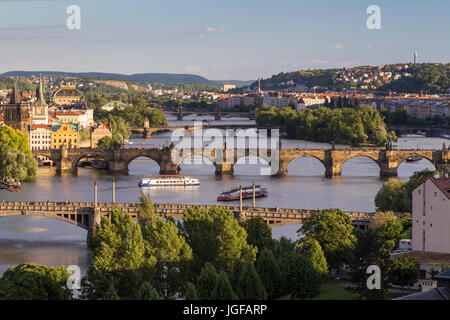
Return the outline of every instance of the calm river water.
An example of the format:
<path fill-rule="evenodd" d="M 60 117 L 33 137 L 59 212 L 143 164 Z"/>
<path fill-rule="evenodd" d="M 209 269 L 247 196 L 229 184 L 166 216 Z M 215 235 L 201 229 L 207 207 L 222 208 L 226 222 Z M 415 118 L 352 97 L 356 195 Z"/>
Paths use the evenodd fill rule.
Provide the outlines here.
<path fill-rule="evenodd" d="M 329 179 L 324 177 L 325 169 L 319 161 L 313 158 L 307 157 L 293 160 L 288 168 L 288 176 L 280 178 L 259 175 L 260 165 L 240 164 L 234 165 L 235 173 L 233 179 L 216 177 L 213 164 L 181 164 L 182 174 L 199 177 L 202 185 L 182 188 L 143 188 L 144 192 L 150 193 L 155 203 L 177 203 L 208 204 L 213 203 L 220 192 L 237 186 L 250 184 L 254 181 L 268 189 L 269 194 L 267 198 L 257 200 L 257 205 L 263 207 L 275 207 L 317 209 L 336 208 L 359 211 L 375 211 L 374 196 L 385 180 L 379 178 L 379 166 L 368 158 L 353 158 L 343 165 L 341 177 Z M 33 262 L 50 266 L 67 265 L 79 265 L 84 273 L 88 262 L 88 251 L 85 244 L 86 232 L 78 227 L 59 221 L 41 217 L 26 216 L 0 217 L 0 275 L 11 266 L 26 262 Z M 57 175 L 54 168 L 39 168 L 37 181 L 23 184 L 22 191 L 18 193 L 0 192 L 0 200 L 81 201 L 93 201 L 94 180 L 99 184 L 99 202 L 111 202 L 111 183 L 112 175 L 106 172 L 88 169 L 80 169 L 77 175 L 66 174 Z M 145 158 L 132 161 L 128 175 L 116 175 L 116 201 L 121 202 L 136 202 L 141 194 L 136 182 L 139 177 L 158 174 L 159 168 L 155 162 Z M 427 148 L 440 149 L 447 140 L 438 138 L 426 138 L 418 136 L 400 137 L 395 146 L 406 149 Z M 411 163 L 403 163 L 398 170 L 399 178 L 407 180 L 414 172 L 433 167 L 427 159 Z M 149 140 L 133 137 L 134 147 L 138 145 L 157 146 L 170 143 L 171 132 L 155 135 Z M 283 140 L 283 147 L 314 148 L 330 148 L 329 144 L 295 140 Z M 275 239 L 284 236 L 295 238 L 298 225 L 278 227 L 273 230 Z M 225 119 L 220 124 L 248 124 L 249 120 Z M 193 121 L 188 119 L 182 122 L 170 121 L 169 124 L 189 124 Z M 212 124 L 219 123 L 214 121 L 208 121 Z"/>

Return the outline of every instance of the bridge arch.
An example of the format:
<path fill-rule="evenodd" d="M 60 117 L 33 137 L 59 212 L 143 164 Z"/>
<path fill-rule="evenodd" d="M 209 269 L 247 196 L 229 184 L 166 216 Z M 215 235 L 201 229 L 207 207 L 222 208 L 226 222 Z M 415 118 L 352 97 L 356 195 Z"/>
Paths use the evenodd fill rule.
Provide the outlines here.
<path fill-rule="evenodd" d="M 270 170 L 267 169 L 271 166 L 270 160 L 260 156 L 247 154 L 237 159 L 232 166 L 233 172 L 239 175 L 270 175 Z"/>
<path fill-rule="evenodd" d="M 84 154 L 76 156 L 72 161 L 72 171 L 75 172 L 77 171 L 78 164 L 82 159 L 89 158 L 97 158 L 102 160 L 106 162 L 107 163 L 109 163 L 110 159 L 107 157 L 105 157 L 103 153 L 99 152 L 89 152 Z"/>
<path fill-rule="evenodd" d="M 369 160 L 371 164 L 375 164 L 378 170 L 377 174 L 380 175 L 381 173 L 381 167 L 378 159 L 373 156 L 369 155 L 362 154 L 360 155 L 356 155 L 349 157 L 342 161 L 339 168 L 339 173 L 340 171 L 342 175 L 343 168 L 344 169 L 349 166 L 356 167 L 360 164 L 354 164 L 350 162 L 354 162 L 357 159 L 367 159 Z M 364 171 L 368 171 L 370 172 L 370 167 L 369 170 L 366 167 Z M 355 170 L 352 171 L 355 172 Z"/>
<path fill-rule="evenodd" d="M 134 161 L 139 159 L 140 158 L 144 158 L 152 160 L 152 162 L 156 163 L 159 169 L 160 167 L 160 162 L 158 158 L 152 155 L 148 154 L 137 154 L 139 155 L 134 155 L 130 158 L 125 161 L 124 167 L 127 172 L 129 172 L 130 168 L 130 164 Z"/>
<path fill-rule="evenodd" d="M 408 162 L 406 159 L 399 163 L 398 164 L 396 169 L 399 176 L 410 176 L 416 172 L 421 171 L 425 169 L 433 170 L 437 170 L 437 166 L 434 162 L 434 161 L 429 160 L 428 157 L 422 157 L 422 160 L 415 162 Z"/>
<path fill-rule="evenodd" d="M 320 174 L 325 174 L 326 170 L 326 167 L 324 162 L 321 158 L 314 154 L 310 154 L 304 153 L 306 154 L 303 154 L 288 160 L 286 166 L 286 172 L 288 172 L 289 166 L 293 164 L 294 162 L 298 162 L 308 160 L 308 157 L 311 161 L 311 164 L 315 163 L 319 163 L 322 165 L 319 167 L 323 168 L 322 173 Z"/>
<path fill-rule="evenodd" d="M 5 213 L 0 212 L 0 217 L 24 216 L 33 216 L 44 217 L 50 219 L 58 220 L 72 225 L 76 226 L 85 230 L 89 230 L 89 218 L 90 220 L 89 214 L 60 213 L 56 214 L 50 214 L 43 212 L 27 212 L 26 214 L 22 212 L 14 212 L 5 214 Z"/>

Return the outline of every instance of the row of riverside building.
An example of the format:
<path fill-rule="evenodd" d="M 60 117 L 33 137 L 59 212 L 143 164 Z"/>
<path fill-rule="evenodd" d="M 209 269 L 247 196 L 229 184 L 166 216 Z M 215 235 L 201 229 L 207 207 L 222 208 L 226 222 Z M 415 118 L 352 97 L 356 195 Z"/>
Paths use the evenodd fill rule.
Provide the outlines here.
<path fill-rule="evenodd" d="M 19 92 L 17 81 L 14 82 L 14 87 L 10 95 L 9 102 L 3 106 L 3 111 L 0 117 L 0 122 L 12 128 L 20 130 L 27 135 L 30 149 L 33 150 L 43 150 L 58 149 L 64 146 L 68 148 L 90 147 L 93 148 L 97 147 L 99 140 L 106 136 L 112 137 L 112 132 L 108 125 L 104 123 L 98 124 L 94 123 L 93 111 L 86 103 L 82 103 L 82 96 L 80 91 L 73 86 L 63 86 L 54 94 L 53 103 L 50 107 L 46 102 L 42 78 L 40 78 L 39 84 L 36 90 L 35 96 L 25 97 Z M 80 133 L 82 129 L 90 131 L 90 139 L 85 141 L 80 141 Z"/>

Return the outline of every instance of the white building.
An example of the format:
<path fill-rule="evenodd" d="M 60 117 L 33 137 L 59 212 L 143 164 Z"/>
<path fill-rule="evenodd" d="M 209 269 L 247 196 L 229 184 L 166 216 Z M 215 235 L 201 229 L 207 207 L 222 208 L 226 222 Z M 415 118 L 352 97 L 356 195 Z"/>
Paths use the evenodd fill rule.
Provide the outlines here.
<path fill-rule="evenodd" d="M 30 131 L 29 132 L 29 146 L 31 150 L 50 150 L 51 148 L 51 127 L 50 125 L 42 124 L 33 124 Z"/>
<path fill-rule="evenodd" d="M 414 190 L 412 194 L 413 198 L 412 205 L 412 243 L 413 251 L 450 254 L 450 180 L 447 176 L 446 178 L 431 178 Z"/>

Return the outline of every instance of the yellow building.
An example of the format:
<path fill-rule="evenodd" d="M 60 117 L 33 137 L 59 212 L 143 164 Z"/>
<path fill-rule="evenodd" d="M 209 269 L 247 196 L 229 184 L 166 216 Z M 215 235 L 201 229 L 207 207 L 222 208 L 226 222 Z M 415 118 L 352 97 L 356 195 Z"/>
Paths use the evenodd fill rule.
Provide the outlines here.
<path fill-rule="evenodd" d="M 79 142 L 79 125 L 71 123 L 60 123 L 52 125 L 51 132 L 51 149 L 59 149 L 63 144 L 68 148 L 78 148 Z"/>

